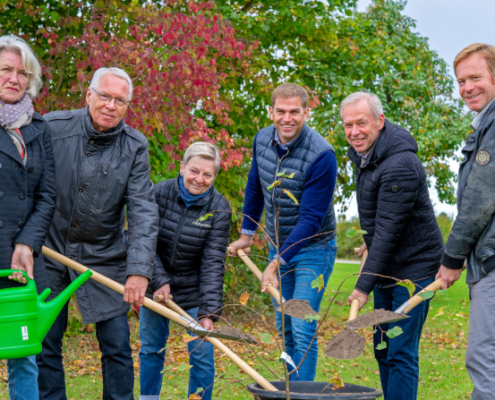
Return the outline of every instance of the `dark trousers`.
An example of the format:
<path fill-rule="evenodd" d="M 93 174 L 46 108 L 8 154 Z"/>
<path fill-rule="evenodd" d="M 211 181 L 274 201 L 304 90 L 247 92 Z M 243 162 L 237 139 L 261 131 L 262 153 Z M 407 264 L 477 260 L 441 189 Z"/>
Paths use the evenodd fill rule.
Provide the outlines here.
<path fill-rule="evenodd" d="M 101 359 L 103 380 L 103 400 L 133 400 L 134 375 L 129 326 L 127 320 L 127 314 L 107 320 L 96 323 L 96 333 L 102 355 Z M 36 357 L 39 371 L 38 380 L 40 400 L 66 400 L 65 381 L 63 365 L 62 344 L 63 336 L 67 327 L 68 313 L 68 302 L 64 307 L 42 343 L 42 352 Z"/>
<path fill-rule="evenodd" d="M 387 324 L 381 324 L 374 335 L 374 353 L 379 366 L 380 378 L 385 400 L 416 400 L 417 396 L 419 379 L 419 345 L 422 329 L 428 313 L 430 300 L 426 300 L 412 309 L 407 319 Z M 385 289 L 374 287 L 374 308 L 393 311 L 410 298 L 408 290 L 400 286 Z M 392 339 L 388 338 L 384 332 L 396 326 L 401 327 L 404 333 Z M 415 282 L 417 292 L 427 286 L 434 281 L 433 277 L 428 279 Z M 387 347 L 382 350 L 376 350 L 377 345 L 383 341 L 387 343 Z"/>

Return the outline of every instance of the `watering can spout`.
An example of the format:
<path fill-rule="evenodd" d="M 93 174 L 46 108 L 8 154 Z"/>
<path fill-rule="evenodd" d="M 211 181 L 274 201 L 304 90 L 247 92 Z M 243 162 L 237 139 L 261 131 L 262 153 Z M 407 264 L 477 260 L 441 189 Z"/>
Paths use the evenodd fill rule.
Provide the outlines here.
<path fill-rule="evenodd" d="M 47 289 L 40 294 L 38 298 L 39 321 L 38 330 L 40 342 L 43 340 L 59 313 L 75 291 L 85 282 L 89 279 L 92 273 L 89 269 L 76 279 L 61 293 L 55 298 L 48 302 L 43 302 L 51 293 L 50 289 Z"/>

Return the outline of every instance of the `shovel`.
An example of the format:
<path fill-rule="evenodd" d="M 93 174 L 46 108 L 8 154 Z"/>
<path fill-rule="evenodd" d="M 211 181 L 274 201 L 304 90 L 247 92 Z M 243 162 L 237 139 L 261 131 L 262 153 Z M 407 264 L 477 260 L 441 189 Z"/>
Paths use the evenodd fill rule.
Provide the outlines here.
<path fill-rule="evenodd" d="M 331 339 L 328 341 L 324 354 L 329 357 L 337 359 L 349 359 L 356 358 L 362 355 L 366 343 L 366 339 L 362 337 L 351 328 L 346 326 L 344 329 Z M 348 322 L 357 319 L 359 308 L 359 301 L 357 298 L 352 300 L 349 315 Z M 360 274 L 366 260 L 368 253 L 366 249 L 362 256 L 359 272 Z M 355 249 L 355 252 L 359 251 L 359 249 Z"/>
<path fill-rule="evenodd" d="M 276 300 L 278 304 L 283 304 L 284 308 L 284 313 L 289 316 L 299 319 L 307 319 L 307 315 L 315 316 L 319 314 L 311 308 L 308 300 L 296 300 L 298 299 L 285 300 L 279 291 L 274 287 L 267 284 L 266 288 L 270 295 Z M 237 254 L 258 279 L 261 283 L 262 277 L 262 273 L 254 263 L 250 259 L 242 249 L 238 249 Z M 280 305 L 275 311 L 282 312 Z"/>
<path fill-rule="evenodd" d="M 234 353 L 226 346 L 216 338 L 225 338 L 225 336 L 213 333 L 205 329 L 200 326 L 201 329 L 190 327 L 190 319 L 171 310 L 166 307 L 145 297 L 144 306 L 173 321 L 185 328 L 208 340 L 218 349 L 228 357 L 242 370 L 247 374 L 261 386 L 267 390 L 272 391 L 277 391 L 277 389 Z M 42 250 L 44 255 L 53 259 L 83 274 L 88 268 L 44 246 Z M 98 273 L 93 271 L 92 279 L 122 294 L 124 293 L 124 286 Z M 236 340 L 245 340 L 236 336 Z"/>

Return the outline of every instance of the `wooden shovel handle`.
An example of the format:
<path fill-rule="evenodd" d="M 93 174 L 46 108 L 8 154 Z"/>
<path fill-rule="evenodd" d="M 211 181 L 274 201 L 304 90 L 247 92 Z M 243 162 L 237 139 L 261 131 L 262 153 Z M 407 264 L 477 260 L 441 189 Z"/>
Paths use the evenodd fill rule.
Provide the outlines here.
<path fill-rule="evenodd" d="M 348 322 L 349 321 L 356 319 L 358 315 L 359 307 L 360 304 L 358 299 L 353 299 L 351 303 L 351 305 Z M 360 266 L 359 272 L 360 274 L 364 265 L 368 255 L 368 251 L 366 249 L 363 253 Z M 359 252 L 360 248 L 356 248 L 353 250 L 357 253 Z"/>
<path fill-rule="evenodd" d="M 408 314 L 413 308 L 419 304 L 425 300 L 419 296 L 422 293 L 428 292 L 428 291 L 432 292 L 436 292 L 437 290 L 441 288 L 441 283 L 442 285 L 441 279 L 438 279 L 423 289 L 411 298 L 409 300 L 409 304 L 404 311 L 404 314 Z"/>
<path fill-rule="evenodd" d="M 206 337 L 206 339 L 222 352 L 241 369 L 261 386 L 265 389 L 271 391 L 278 391 L 275 387 L 241 359 L 226 346 L 216 338 L 212 338 Z M 173 321 L 184 327 L 188 328 L 188 324 L 181 318 L 179 314 L 158 303 L 145 297 L 144 306 Z M 81 273 L 85 272 L 88 268 L 77 262 L 44 246 L 42 249 L 44 255 L 53 259 Z M 123 294 L 124 292 L 124 286 L 94 271 L 90 279 L 92 279 L 117 292 Z"/>
<path fill-rule="evenodd" d="M 246 265 L 254 274 L 258 279 L 261 283 L 262 278 L 262 274 L 258 267 L 252 262 L 248 256 L 242 249 L 238 249 L 237 254 L 243 261 Z M 279 291 L 274 287 L 270 285 L 266 285 L 266 289 L 269 293 L 280 305 L 281 301 L 281 296 Z"/>

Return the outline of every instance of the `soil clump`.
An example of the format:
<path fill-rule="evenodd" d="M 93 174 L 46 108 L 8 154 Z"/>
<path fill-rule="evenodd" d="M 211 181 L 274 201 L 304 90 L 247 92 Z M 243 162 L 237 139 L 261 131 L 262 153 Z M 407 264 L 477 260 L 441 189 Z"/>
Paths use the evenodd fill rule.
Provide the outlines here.
<path fill-rule="evenodd" d="M 346 327 L 334 337 L 330 339 L 324 352 L 325 355 L 337 359 L 349 359 L 356 358 L 362 355 L 366 343 L 366 339 L 362 337 L 351 329 Z"/>
<path fill-rule="evenodd" d="M 396 313 L 395 312 L 382 309 L 378 309 L 368 313 L 359 315 L 355 320 L 345 322 L 346 326 L 353 329 L 358 329 L 370 327 L 383 323 L 389 322 L 406 318 L 408 318 L 408 316 L 404 314 Z"/>
<path fill-rule="evenodd" d="M 302 319 L 307 319 L 307 315 L 312 316 L 320 315 L 312 309 L 310 305 L 308 300 L 292 299 L 283 304 L 285 314 L 295 318 Z M 280 306 L 275 309 L 275 311 L 282 312 L 282 311 Z"/>

